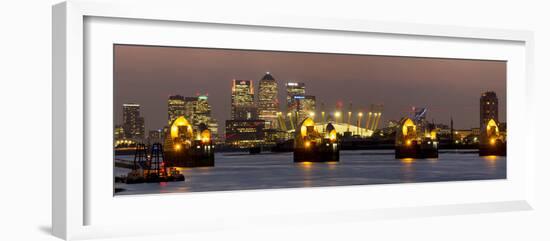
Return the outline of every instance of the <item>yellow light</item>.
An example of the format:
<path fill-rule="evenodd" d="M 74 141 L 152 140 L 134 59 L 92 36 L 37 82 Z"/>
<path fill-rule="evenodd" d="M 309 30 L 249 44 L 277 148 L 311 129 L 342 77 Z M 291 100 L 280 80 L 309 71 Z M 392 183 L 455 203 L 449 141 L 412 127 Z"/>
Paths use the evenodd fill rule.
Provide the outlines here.
<path fill-rule="evenodd" d="M 305 147 L 308 148 L 311 146 L 311 143 L 308 141 L 305 142 Z"/>
<path fill-rule="evenodd" d="M 303 169 L 310 169 L 313 163 L 308 161 L 309 162 L 301 162 L 301 166 L 305 168 Z"/>
<path fill-rule="evenodd" d="M 341 116 L 341 112 L 338 112 L 338 111 L 334 113 L 334 116 L 338 118 L 339 117 Z"/>
<path fill-rule="evenodd" d="M 409 127 L 412 127 L 412 133 L 415 133 L 416 131 L 416 126 L 412 120 L 408 118 L 404 121 L 402 129 L 403 136 L 407 136 L 409 133 Z"/>
<path fill-rule="evenodd" d="M 405 164 L 411 164 L 416 160 L 413 158 L 404 158 L 400 160 L 402 161 L 401 162 Z"/>
<path fill-rule="evenodd" d="M 211 132 L 208 130 L 203 130 L 200 135 L 200 138 L 203 144 L 206 144 L 210 142 L 211 138 Z"/>
<path fill-rule="evenodd" d="M 175 146 L 175 150 L 178 151 L 181 149 L 181 145 L 180 144 L 176 144 Z"/>
<path fill-rule="evenodd" d="M 286 115 L 290 117 L 292 114 L 291 112 L 290 112 Z"/>
<path fill-rule="evenodd" d="M 491 131 L 494 127 L 494 135 L 495 133 L 498 137 L 499 131 L 498 126 L 495 120 L 492 119 L 491 118 L 487 124 L 486 128 L 486 132 L 488 135 L 492 134 Z"/>
<path fill-rule="evenodd" d="M 331 130 L 329 134 L 329 138 L 331 142 L 334 142 L 335 141 L 337 137 L 337 133 L 336 130 Z"/>
<path fill-rule="evenodd" d="M 497 142 L 496 141 L 493 137 L 491 140 L 490 138 L 490 144 L 493 145 Z"/>
<path fill-rule="evenodd" d="M 359 117 L 362 117 L 363 115 L 362 111 L 361 113 L 360 111 L 358 114 Z"/>
<path fill-rule="evenodd" d="M 406 145 L 411 145 L 412 144 L 411 140 L 407 140 L 406 143 Z"/>
<path fill-rule="evenodd" d="M 310 117 L 314 117 L 315 116 L 315 112 L 310 112 L 309 115 Z"/>
<path fill-rule="evenodd" d="M 430 133 L 430 139 L 435 140 L 437 137 L 437 131 L 436 130 L 432 130 Z"/>
<path fill-rule="evenodd" d="M 185 126 L 189 128 L 187 128 L 188 136 L 193 136 L 191 125 L 182 115 L 175 120 L 174 121 L 170 129 L 171 130 L 170 133 L 171 138 L 174 138 L 179 137 L 179 127 Z"/>
<path fill-rule="evenodd" d="M 485 156 L 484 159 L 488 161 L 496 161 L 498 158 L 498 156 L 494 155 L 488 155 L 490 156 Z"/>
<path fill-rule="evenodd" d="M 300 128 L 300 133 L 302 137 L 306 136 L 308 135 L 307 131 L 307 127 L 309 126 L 313 126 L 314 128 L 315 124 L 314 121 L 310 118 L 306 118 L 302 123 L 301 127 Z"/>

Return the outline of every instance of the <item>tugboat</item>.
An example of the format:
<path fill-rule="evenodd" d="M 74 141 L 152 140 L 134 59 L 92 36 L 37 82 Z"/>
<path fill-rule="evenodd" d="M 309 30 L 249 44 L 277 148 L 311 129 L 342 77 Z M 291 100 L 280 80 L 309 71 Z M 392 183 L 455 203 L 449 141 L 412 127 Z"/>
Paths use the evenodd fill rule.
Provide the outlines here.
<path fill-rule="evenodd" d="M 136 148 L 133 167 L 124 180 L 128 184 L 134 184 L 147 182 L 148 183 L 153 183 L 175 181 L 185 181 L 185 176 L 176 170 L 169 172 L 167 172 L 164 160 L 164 156 L 162 144 L 158 143 L 154 143 L 151 148 L 150 156 L 147 153 L 147 149 L 144 144 L 138 144 Z"/>
<path fill-rule="evenodd" d="M 481 131 L 479 147 L 479 156 L 506 156 L 506 141 L 504 136 L 500 134 L 497 122 L 493 119 L 489 119 L 482 127 Z"/>
<path fill-rule="evenodd" d="M 211 132 L 205 124 L 201 124 L 198 126 L 197 133 L 194 133 L 192 126 L 182 115 L 173 121 L 165 138 L 165 155 L 168 167 L 197 167 L 214 166 L 214 144 L 211 137 Z"/>
<path fill-rule="evenodd" d="M 333 125 L 329 123 L 326 127 L 325 133 L 321 134 L 316 130 L 314 121 L 308 117 L 301 122 L 296 132 L 294 144 L 294 162 L 338 162 L 339 160 L 340 145 L 336 131 Z"/>
<path fill-rule="evenodd" d="M 438 158 L 438 150 L 437 133 L 433 130 L 417 130 L 417 126 L 411 118 L 402 118 L 399 124 L 399 128 L 396 133 L 395 152 L 395 158 L 399 159 L 408 158 Z"/>

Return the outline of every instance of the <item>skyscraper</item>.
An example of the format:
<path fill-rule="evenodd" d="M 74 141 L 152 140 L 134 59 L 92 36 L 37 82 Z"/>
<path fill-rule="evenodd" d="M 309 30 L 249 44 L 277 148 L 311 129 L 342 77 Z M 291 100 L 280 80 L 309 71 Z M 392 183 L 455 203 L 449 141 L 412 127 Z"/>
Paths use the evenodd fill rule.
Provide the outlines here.
<path fill-rule="evenodd" d="M 259 119 L 264 120 L 266 129 L 275 129 L 278 127 L 277 120 L 277 113 L 279 108 L 278 93 L 278 89 L 277 82 L 268 71 L 259 82 L 258 101 L 258 109 Z"/>
<path fill-rule="evenodd" d="M 184 104 L 183 113 L 185 117 L 186 118 L 193 123 L 197 123 L 195 122 L 194 122 L 196 110 L 198 102 L 198 97 L 184 97 Z"/>
<path fill-rule="evenodd" d="M 488 121 L 492 119 L 496 122 L 498 123 L 498 100 L 497 96 L 495 92 L 490 91 L 488 92 L 483 93 L 480 99 L 480 128 L 483 129 L 483 126 L 487 124 Z"/>
<path fill-rule="evenodd" d="M 491 91 L 489 91 L 482 94 L 480 100 L 480 144 L 484 145 L 488 144 L 490 140 L 489 141 L 490 136 L 489 132 L 496 132 L 496 135 L 498 135 L 498 128 L 499 124 L 498 115 L 498 99 L 496 93 Z"/>
<path fill-rule="evenodd" d="M 207 126 L 210 121 L 211 117 L 211 107 L 208 102 L 208 96 L 204 95 L 199 95 L 197 98 L 196 105 L 194 108 L 192 121 L 194 125 L 198 125 L 202 123 L 207 124 Z"/>
<path fill-rule="evenodd" d="M 307 95 L 295 95 L 294 97 L 293 95 L 293 100 L 291 105 L 288 110 L 292 115 L 292 116 L 297 119 L 294 120 L 296 124 L 298 124 L 307 117 L 312 117 L 315 115 L 316 107 L 316 100 L 315 96 Z"/>
<path fill-rule="evenodd" d="M 250 120 L 257 119 L 257 109 L 254 102 L 254 89 L 252 80 L 233 80 L 232 83 L 231 109 L 231 118 L 234 120 Z"/>
<path fill-rule="evenodd" d="M 185 105 L 185 101 L 183 96 L 179 95 L 175 95 L 173 96 L 169 96 L 168 101 L 168 124 L 169 124 L 174 120 L 180 116 L 184 116 Z"/>
<path fill-rule="evenodd" d="M 123 105 L 123 126 L 124 132 L 127 138 L 138 139 L 143 139 L 145 130 L 144 123 L 144 118 L 140 116 L 140 104 L 128 103 Z"/>
<path fill-rule="evenodd" d="M 196 100 L 196 104 L 193 111 L 192 120 L 193 126 L 197 127 L 202 123 L 206 124 L 211 132 L 213 138 L 217 140 L 218 134 L 218 126 L 217 122 L 211 115 L 211 107 L 208 101 L 208 95 L 199 95 Z"/>
<path fill-rule="evenodd" d="M 291 106 L 294 105 L 294 96 L 305 96 L 306 92 L 305 91 L 305 85 L 304 83 L 296 82 L 288 82 L 286 84 L 287 98 L 286 96 L 287 105 L 287 109 L 290 109 Z"/>
<path fill-rule="evenodd" d="M 168 100 L 168 119 L 169 123 L 176 119 L 180 116 L 184 116 L 187 120 L 191 122 L 193 128 L 198 128 L 199 124 L 203 123 L 207 125 L 212 133 L 213 137 L 217 137 L 218 131 L 218 126 L 216 122 L 211 116 L 211 107 L 208 101 L 208 95 L 199 95 L 196 97 L 186 97 L 179 95 L 170 96 Z"/>

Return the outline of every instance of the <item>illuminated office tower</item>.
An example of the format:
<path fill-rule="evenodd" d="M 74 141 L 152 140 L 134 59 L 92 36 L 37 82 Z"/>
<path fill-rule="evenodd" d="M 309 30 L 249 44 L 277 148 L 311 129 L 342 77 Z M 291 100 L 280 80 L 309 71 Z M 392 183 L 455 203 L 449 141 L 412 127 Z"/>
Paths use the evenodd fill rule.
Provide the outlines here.
<path fill-rule="evenodd" d="M 315 96 L 308 95 L 302 96 L 304 95 L 295 95 L 288 110 L 292 115 L 295 120 L 292 120 L 296 123 L 299 123 L 307 117 L 314 117 L 316 109 L 316 100 Z"/>
<path fill-rule="evenodd" d="M 484 128 L 483 127 L 488 121 L 492 119 L 496 122 L 498 123 L 498 100 L 497 96 L 495 92 L 486 92 L 484 93 L 483 93 L 480 99 L 480 128 Z"/>
<path fill-rule="evenodd" d="M 175 96 L 169 96 L 168 101 L 168 124 L 172 123 L 171 122 L 179 117 L 184 115 L 185 107 L 185 99 L 183 96 L 177 95 L 173 95 Z"/>
<path fill-rule="evenodd" d="M 480 98 L 480 144 L 489 144 L 491 140 L 490 139 L 491 136 L 497 136 L 500 134 L 499 131 L 500 126 L 498 114 L 498 100 L 497 96 L 495 92 L 490 91 L 482 94 Z"/>
<path fill-rule="evenodd" d="M 194 109 L 192 113 L 193 119 L 192 117 L 192 122 L 194 126 L 198 126 L 199 124 L 203 123 L 208 125 L 210 121 L 211 117 L 211 107 L 208 102 L 208 96 L 204 95 L 199 95 L 197 98 L 196 103 L 193 109 Z"/>
<path fill-rule="evenodd" d="M 257 109 L 254 102 L 254 88 L 252 80 L 233 80 L 232 84 L 231 107 L 231 119 L 236 120 L 252 120 L 257 119 Z"/>
<path fill-rule="evenodd" d="M 144 125 L 144 118 L 140 116 L 140 104 L 128 103 L 123 105 L 123 126 L 124 132 L 127 138 L 138 139 L 143 139 L 145 130 Z"/>
<path fill-rule="evenodd" d="M 114 134 L 114 139 L 117 140 L 121 140 L 125 138 L 124 129 L 122 125 L 115 125 Z"/>
<path fill-rule="evenodd" d="M 183 113 L 185 117 L 193 123 L 197 123 L 194 121 L 195 117 L 196 110 L 198 103 L 198 97 L 184 97 L 184 106 Z"/>
<path fill-rule="evenodd" d="M 217 122 L 211 115 L 211 107 L 208 101 L 208 95 L 199 95 L 196 99 L 195 105 L 193 111 L 192 118 L 192 122 L 194 127 L 198 127 L 202 123 L 206 124 L 211 132 L 213 137 L 216 138 L 218 134 L 218 126 Z"/>
<path fill-rule="evenodd" d="M 259 119 L 265 121 L 265 129 L 274 129 L 278 128 L 277 113 L 279 108 L 278 95 L 278 91 L 277 82 L 268 71 L 259 82 L 258 99 L 258 111 Z"/>
<path fill-rule="evenodd" d="M 306 92 L 305 91 L 305 85 L 304 83 L 296 82 L 288 82 L 286 84 L 287 98 L 286 96 L 287 105 L 287 109 L 291 109 L 291 106 L 295 105 L 294 100 L 294 96 L 305 96 Z"/>

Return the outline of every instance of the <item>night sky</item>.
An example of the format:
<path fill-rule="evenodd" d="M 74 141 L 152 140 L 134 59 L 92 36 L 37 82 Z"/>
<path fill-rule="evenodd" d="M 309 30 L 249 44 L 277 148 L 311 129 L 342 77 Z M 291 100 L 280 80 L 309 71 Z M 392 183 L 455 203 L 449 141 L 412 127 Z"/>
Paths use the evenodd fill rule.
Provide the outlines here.
<path fill-rule="evenodd" d="M 178 94 L 185 96 L 195 96 L 199 93 L 207 93 L 212 109 L 213 117 L 218 120 L 221 132 L 224 127 L 224 121 L 230 117 L 231 79 L 253 79 L 256 93 L 259 81 L 266 72 L 270 72 L 279 84 L 279 99 L 283 112 L 285 108 L 285 83 L 290 81 L 305 82 L 307 95 L 316 95 L 318 109 L 323 101 L 326 111 L 332 110 L 338 101 L 346 107 L 351 100 L 354 110 L 358 108 L 366 112 L 371 104 L 384 104 L 381 126 L 385 126 L 388 120 L 398 120 L 409 113 L 412 106 L 428 108 L 428 120 L 448 124 L 452 115 L 456 129 L 467 129 L 479 126 L 479 99 L 482 91 L 495 91 L 499 99 L 499 121 L 506 122 L 506 61 L 466 60 L 380 56 L 283 52 L 192 48 L 115 45 L 114 50 L 114 98 L 115 124 L 122 124 L 122 103 L 137 103 L 141 105 L 141 113 L 145 118 L 146 131 L 160 128 L 167 124 L 167 99 L 169 95 Z"/>

